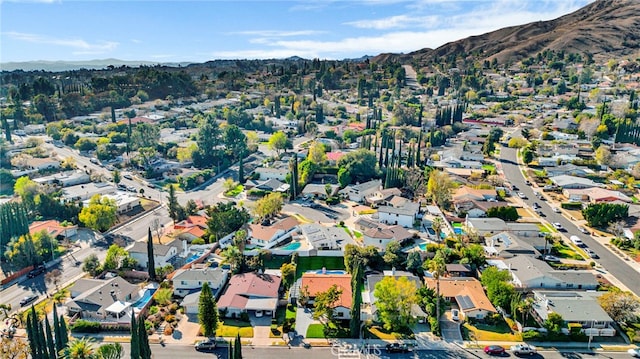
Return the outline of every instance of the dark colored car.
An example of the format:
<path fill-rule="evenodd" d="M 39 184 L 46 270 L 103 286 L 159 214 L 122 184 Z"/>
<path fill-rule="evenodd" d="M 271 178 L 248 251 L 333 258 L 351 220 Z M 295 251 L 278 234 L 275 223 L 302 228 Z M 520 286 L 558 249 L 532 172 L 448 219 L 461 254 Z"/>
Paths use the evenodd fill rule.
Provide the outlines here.
<path fill-rule="evenodd" d="M 406 344 L 402 343 L 391 343 L 386 345 L 386 351 L 389 353 L 405 353 L 409 352 L 409 348 Z"/>
<path fill-rule="evenodd" d="M 28 273 L 27 276 L 29 278 L 34 278 L 45 272 L 46 269 L 44 265 L 39 265 Z"/>
<path fill-rule="evenodd" d="M 491 355 L 503 355 L 506 353 L 505 349 L 501 346 L 495 345 L 485 346 L 484 351 L 485 353 Z"/>
<path fill-rule="evenodd" d="M 34 301 L 38 298 L 38 297 L 39 296 L 31 294 L 33 295 L 29 295 L 20 300 L 20 305 L 23 306 L 24 306 Z"/>
<path fill-rule="evenodd" d="M 195 349 L 198 351 L 210 351 L 215 349 L 217 345 L 216 341 L 213 339 L 208 339 L 199 342 L 195 344 Z"/>

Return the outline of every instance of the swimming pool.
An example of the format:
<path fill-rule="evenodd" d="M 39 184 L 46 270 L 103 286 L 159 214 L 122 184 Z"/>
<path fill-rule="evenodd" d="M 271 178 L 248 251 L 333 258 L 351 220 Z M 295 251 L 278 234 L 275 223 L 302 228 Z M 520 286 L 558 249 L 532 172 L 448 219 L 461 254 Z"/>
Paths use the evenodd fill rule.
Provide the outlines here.
<path fill-rule="evenodd" d="M 420 245 L 418 246 L 420 250 L 425 251 L 426 251 L 426 243 L 420 243 L 422 244 L 418 244 Z"/>
<path fill-rule="evenodd" d="M 146 289 L 144 293 L 140 299 L 133 304 L 133 308 L 141 309 L 145 307 L 145 306 L 151 299 L 156 290 L 157 289 Z"/>
<path fill-rule="evenodd" d="M 286 250 L 296 250 L 300 248 L 301 244 L 300 242 L 294 242 L 290 243 L 281 249 Z"/>
<path fill-rule="evenodd" d="M 454 233 L 460 235 L 465 233 L 461 227 L 453 227 Z"/>
<path fill-rule="evenodd" d="M 324 273 L 323 272 L 322 268 L 321 270 L 311 270 L 306 272 L 309 273 L 322 274 L 346 274 L 346 271 L 342 270 L 325 270 Z"/>
<path fill-rule="evenodd" d="M 203 254 L 204 253 L 195 253 L 188 258 L 185 263 L 189 263 L 196 260 L 196 259 L 200 258 Z"/>

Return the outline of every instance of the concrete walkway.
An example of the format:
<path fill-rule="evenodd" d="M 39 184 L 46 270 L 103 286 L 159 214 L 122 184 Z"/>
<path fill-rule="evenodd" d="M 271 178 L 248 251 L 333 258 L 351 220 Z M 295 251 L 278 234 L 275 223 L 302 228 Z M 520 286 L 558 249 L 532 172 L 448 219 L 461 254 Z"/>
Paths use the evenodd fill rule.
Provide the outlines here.
<path fill-rule="evenodd" d="M 312 318 L 312 311 L 307 308 L 298 307 L 296 313 L 296 324 L 295 329 L 298 334 L 306 337 L 307 330 L 310 325 L 316 323 L 320 323 Z"/>

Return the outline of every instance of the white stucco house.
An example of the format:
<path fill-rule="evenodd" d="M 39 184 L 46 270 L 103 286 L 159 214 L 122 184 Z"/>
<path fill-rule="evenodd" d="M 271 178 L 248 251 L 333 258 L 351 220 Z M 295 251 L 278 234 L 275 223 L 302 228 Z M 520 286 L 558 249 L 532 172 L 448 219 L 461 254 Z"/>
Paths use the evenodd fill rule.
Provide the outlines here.
<path fill-rule="evenodd" d="M 175 240 L 167 244 L 153 244 L 154 263 L 156 268 L 166 266 L 177 254 L 182 245 L 180 240 Z M 146 268 L 148 264 L 147 242 L 135 242 L 133 246 L 128 250 L 132 258 L 136 260 L 140 266 Z"/>

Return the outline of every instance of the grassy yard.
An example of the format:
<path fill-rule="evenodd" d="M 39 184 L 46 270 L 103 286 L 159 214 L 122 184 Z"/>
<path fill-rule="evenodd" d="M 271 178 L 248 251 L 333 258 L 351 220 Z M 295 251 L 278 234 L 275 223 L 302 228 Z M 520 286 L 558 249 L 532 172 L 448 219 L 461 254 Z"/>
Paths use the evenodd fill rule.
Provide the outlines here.
<path fill-rule="evenodd" d="M 283 325 L 286 319 L 293 319 L 295 322 L 296 315 L 296 310 L 294 306 L 289 306 L 285 307 L 279 307 L 276 312 L 276 318 L 277 324 L 272 324 L 270 333 L 269 338 L 281 338 L 283 334 Z M 295 323 L 292 328 L 295 328 Z"/>
<path fill-rule="evenodd" d="M 373 214 L 377 212 L 377 210 L 375 209 L 368 209 L 360 211 L 359 210 L 358 214 L 361 215 Z"/>
<path fill-rule="evenodd" d="M 465 339 L 479 341 L 514 341 L 512 342 L 522 341 L 522 335 L 519 333 L 512 333 L 506 322 L 502 321 L 498 325 L 479 324 L 481 323 L 474 324 L 466 323 L 462 326 L 463 336 Z"/>
<path fill-rule="evenodd" d="M 317 323 L 312 324 L 307 328 L 306 338 L 326 338 L 324 334 L 324 325 Z M 337 330 L 335 336 L 331 336 L 330 338 L 350 338 L 348 324 L 347 322 L 347 327 L 341 326 L 342 327 L 337 327 L 332 323 L 330 327 Z"/>
<path fill-rule="evenodd" d="M 237 320 L 229 319 L 225 319 L 222 324 L 217 330 L 216 333 L 217 336 L 226 337 L 235 337 L 239 334 L 243 338 L 253 338 L 253 328 L 250 322 L 245 322 Z"/>
<path fill-rule="evenodd" d="M 373 326 L 365 328 L 364 338 L 373 339 L 390 340 L 411 339 L 415 339 L 414 333 L 408 328 L 406 328 L 400 332 L 391 332 L 386 330 L 382 327 L 378 326 Z"/>
<path fill-rule="evenodd" d="M 484 164 L 483 166 L 482 164 L 482 169 L 489 172 L 495 171 L 496 169 L 495 165 L 491 164 Z"/>
<path fill-rule="evenodd" d="M 264 260 L 264 264 L 265 268 L 274 269 L 280 269 L 281 265 L 285 263 L 289 263 L 291 259 L 291 257 L 289 256 L 273 255 L 269 258 Z"/>
<path fill-rule="evenodd" d="M 354 236 L 359 239 L 362 238 L 363 234 L 361 232 L 354 230 L 353 233 Z"/>
<path fill-rule="evenodd" d="M 579 253 L 569 246 L 562 242 L 558 241 L 553 243 L 552 252 L 560 258 L 564 258 L 578 260 L 585 260 Z"/>
<path fill-rule="evenodd" d="M 241 193 L 244 189 L 243 185 L 239 184 L 232 189 L 225 192 L 224 195 L 227 197 L 235 197 Z"/>
<path fill-rule="evenodd" d="M 325 268 L 328 270 L 345 270 L 343 257 L 316 257 L 299 257 L 298 262 L 296 276 L 298 278 L 305 272 L 312 270 L 319 270 Z"/>

